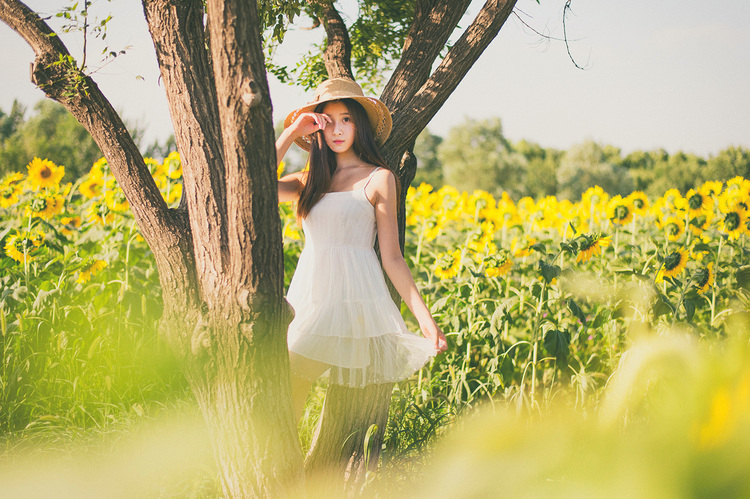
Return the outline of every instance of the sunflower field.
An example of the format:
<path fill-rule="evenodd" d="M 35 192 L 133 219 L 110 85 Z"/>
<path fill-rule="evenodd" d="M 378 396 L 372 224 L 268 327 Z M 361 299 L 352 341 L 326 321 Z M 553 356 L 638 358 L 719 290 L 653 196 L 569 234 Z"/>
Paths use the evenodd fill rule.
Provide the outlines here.
<path fill-rule="evenodd" d="M 750 263 L 748 259 L 750 181 L 739 177 L 727 182 L 707 182 L 684 194 L 673 189 L 654 200 L 640 192 L 612 197 L 594 185 L 578 200 L 494 197 L 484 191 L 460 192 L 449 186 L 437 188 L 424 184 L 407 189 L 405 255 L 424 298 L 449 341 L 449 349 L 394 391 L 384 454 L 386 464 L 410 461 L 441 433 L 481 404 L 509 408 L 515 413 L 543 417 L 557 404 L 579 415 L 605 408 L 613 380 L 638 342 L 676 335 L 716 351 L 728 343 L 746 345 L 750 326 Z M 53 432 L 77 435 L 88 430 L 108 431 L 125 421 L 147 418 L 192 399 L 186 384 L 156 332 L 161 297 L 154 261 L 134 222 L 127 202 L 103 159 L 96 162 L 88 174 L 71 184 L 61 183 L 65 167 L 35 157 L 24 172 L 13 173 L 0 181 L 0 284 L 0 433 L 6 443 Z M 146 160 L 167 204 L 176 208 L 182 193 L 180 156 L 174 152 L 162 161 Z M 286 279 L 288 284 L 304 242 L 291 205 L 279 206 L 284 231 Z M 706 410 L 698 413 L 710 422 L 696 428 L 710 444 L 722 430 L 710 427 L 717 391 L 708 390 Z M 728 394 L 738 408 L 750 400 L 743 385 Z M 416 332 L 417 324 L 402 304 L 407 324 Z"/>

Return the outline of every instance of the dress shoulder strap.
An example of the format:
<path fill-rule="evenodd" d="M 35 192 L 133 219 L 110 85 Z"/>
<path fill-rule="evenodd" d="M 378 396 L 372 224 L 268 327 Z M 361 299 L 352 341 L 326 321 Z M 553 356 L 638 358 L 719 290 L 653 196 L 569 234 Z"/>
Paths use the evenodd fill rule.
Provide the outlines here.
<path fill-rule="evenodd" d="M 367 181 L 363 187 L 363 191 L 366 188 L 375 172 L 377 172 L 382 167 L 377 167 L 368 175 L 367 180 Z"/>

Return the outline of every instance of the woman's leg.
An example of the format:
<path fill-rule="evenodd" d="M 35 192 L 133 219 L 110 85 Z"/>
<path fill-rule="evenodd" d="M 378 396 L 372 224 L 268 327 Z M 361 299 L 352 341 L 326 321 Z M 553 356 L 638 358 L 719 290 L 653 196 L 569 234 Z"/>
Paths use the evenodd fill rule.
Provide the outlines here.
<path fill-rule="evenodd" d="M 295 421 L 299 421 L 302 415 L 307 398 L 313 382 L 325 372 L 329 367 L 328 365 L 320 362 L 309 359 L 293 352 L 290 352 L 290 362 L 292 378 L 292 395 L 294 410 Z"/>

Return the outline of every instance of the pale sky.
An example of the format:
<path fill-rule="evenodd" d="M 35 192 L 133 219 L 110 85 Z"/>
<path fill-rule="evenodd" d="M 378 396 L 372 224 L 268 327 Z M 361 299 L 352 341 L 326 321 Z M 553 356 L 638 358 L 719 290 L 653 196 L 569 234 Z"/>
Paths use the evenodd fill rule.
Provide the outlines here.
<path fill-rule="evenodd" d="M 624 152 L 662 148 L 672 153 L 679 150 L 710 156 L 731 145 L 750 146 L 750 31 L 745 26 L 750 16 L 750 3 L 746 0 L 632 0 L 626 1 L 573 0 L 567 24 L 572 53 L 584 71 L 575 68 L 561 42 L 541 40 L 513 15 L 428 127 L 432 132 L 445 136 L 450 128 L 467 118 L 501 118 L 506 136 L 512 140 L 528 139 L 545 147 L 564 149 L 588 139 L 622 148 Z M 127 121 L 146 129 L 147 142 L 168 137 L 172 131 L 166 99 L 158 78 L 158 69 L 140 4 L 137 0 L 97 1 L 95 11 L 102 17 L 110 10 L 114 16 L 108 34 L 110 50 L 130 46 L 128 53 L 98 71 L 93 77 Z M 29 82 L 29 67 L 33 54 L 24 41 L 0 22 L 0 108 L 8 112 L 15 97 L 31 108 L 44 95 Z M 521 19 L 539 31 L 561 39 L 563 0 L 519 0 L 516 9 Z M 298 90 L 270 80 L 275 122 L 311 97 Z M 322 30 L 291 32 L 279 57 L 292 64 L 308 50 L 310 43 L 322 37 Z M 27 0 L 27 4 L 53 14 L 51 7 L 67 4 L 60 0 Z M 80 56 L 81 38 L 63 36 L 73 55 Z M 356 14 L 353 0 L 339 1 L 350 15 Z M 474 14 L 484 2 L 474 1 L 469 13 Z M 466 27 L 473 17 L 465 16 L 460 25 Z M 97 60 L 98 51 L 90 51 L 89 60 Z"/>

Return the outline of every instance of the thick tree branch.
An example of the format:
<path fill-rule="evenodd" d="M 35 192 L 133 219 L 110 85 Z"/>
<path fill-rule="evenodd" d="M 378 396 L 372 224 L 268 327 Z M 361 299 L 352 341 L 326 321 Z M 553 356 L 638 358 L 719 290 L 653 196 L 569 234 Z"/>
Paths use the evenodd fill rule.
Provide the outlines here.
<path fill-rule="evenodd" d="M 393 128 L 403 133 L 393 134 L 386 145 L 386 149 L 405 150 L 406 145 L 411 144 L 444 103 L 489 44 L 496 36 L 515 6 L 517 0 L 488 0 L 472 23 L 455 44 L 428 80 L 411 99 L 393 114 Z"/>
<path fill-rule="evenodd" d="M 238 280 L 236 289 L 245 289 L 258 303 L 245 305 L 250 309 L 262 309 L 264 299 L 274 303 L 283 297 L 283 279 L 278 269 L 283 268 L 282 240 L 276 188 L 275 149 L 271 112 L 271 104 L 265 70 L 256 2 L 210 0 L 207 4 L 208 12 L 208 24 L 222 131 L 227 187 L 228 238 L 230 257 L 230 275 Z M 259 220 L 271 221 L 261 232 L 254 222 Z"/>
<path fill-rule="evenodd" d="M 416 5 L 414 18 L 405 42 L 401 58 L 386 86 L 381 96 L 381 100 L 387 104 L 392 111 L 397 110 L 405 102 L 412 98 L 415 94 L 429 78 L 433 63 L 445 45 L 452 32 L 470 4 L 472 0 L 419 0 Z"/>
<path fill-rule="evenodd" d="M 42 89 L 47 96 L 62 103 L 88 131 L 104 154 L 112 171 L 130 204 L 131 209 L 139 228 L 156 255 L 162 282 L 178 291 L 171 296 L 183 306 L 191 299 L 188 286 L 194 282 L 193 275 L 185 270 L 192 261 L 192 253 L 189 247 L 189 231 L 185 231 L 181 218 L 168 209 L 138 149 L 120 118 L 93 80 L 79 71 L 61 40 L 39 16 L 18 0 L 0 0 L 0 18 L 29 43 L 36 56 L 32 69 L 32 81 Z M 173 269 L 175 275 L 167 275 Z"/>
<path fill-rule="evenodd" d="M 40 87 L 48 97 L 60 102 L 85 126 L 107 158 L 111 168 L 132 207 L 140 228 L 146 237 L 153 227 L 169 218 L 167 207 L 140 153 L 119 117 L 93 81 L 81 73 L 66 60 L 57 63 L 70 55 L 60 39 L 39 16 L 18 0 L 0 0 L 0 18 L 27 41 L 37 56 L 32 66 L 32 81 Z"/>
<path fill-rule="evenodd" d="M 206 48 L 203 24 L 204 9 L 202 0 L 178 2 L 166 0 L 143 0 L 144 10 L 155 48 L 173 121 L 176 139 L 183 165 L 184 198 L 188 200 L 188 207 L 193 236 L 193 245 L 198 272 L 202 275 L 202 297 L 209 302 L 221 298 L 211 295 L 223 288 L 218 282 L 229 266 L 225 180 L 221 133 L 214 80 Z"/>
<path fill-rule="evenodd" d="M 321 2 L 321 8 L 322 12 L 321 19 L 323 25 L 326 31 L 327 39 L 326 48 L 323 54 L 325 65 L 329 78 L 345 77 L 354 79 L 351 67 L 351 44 L 347 29 L 338 11 L 333 4 L 333 0 Z"/>

